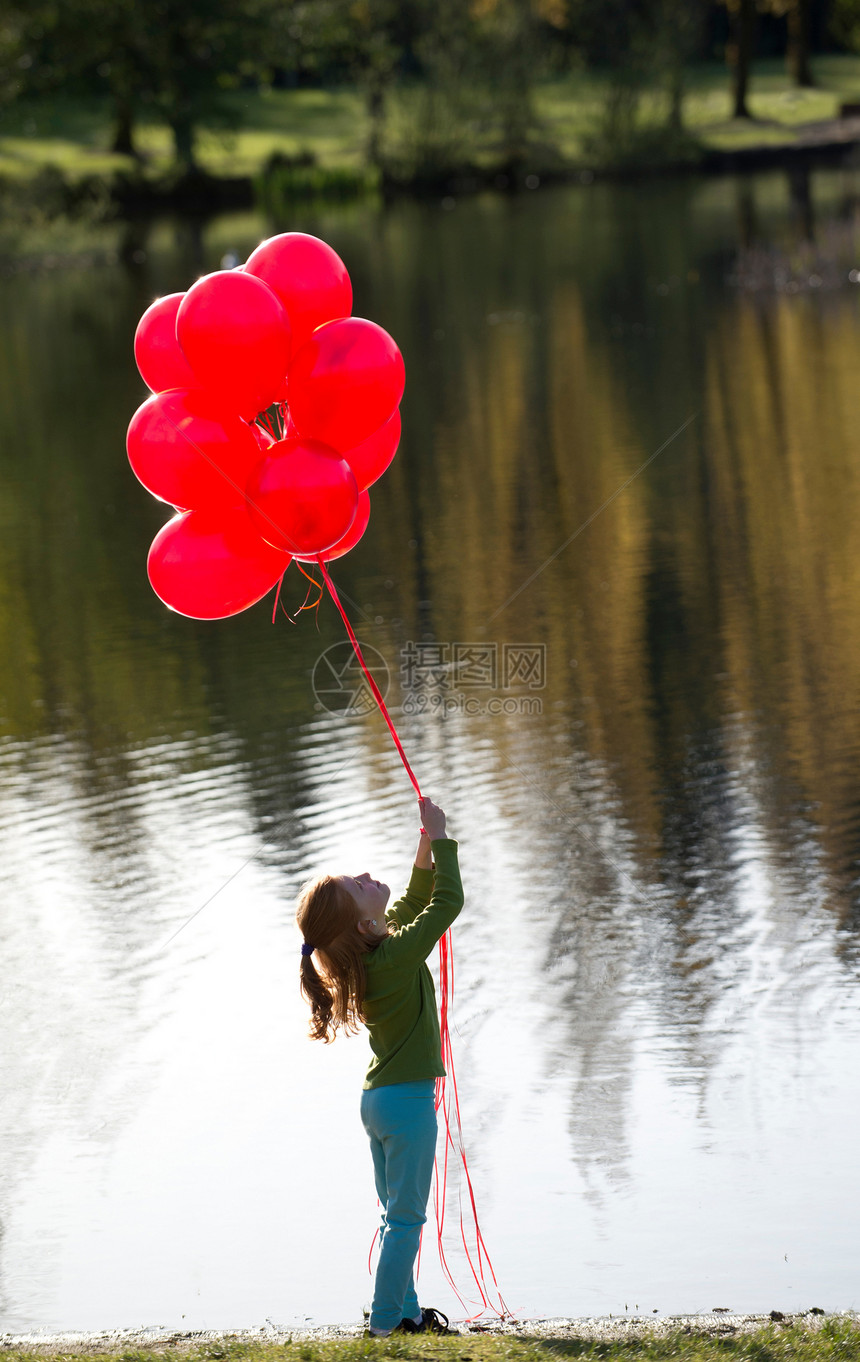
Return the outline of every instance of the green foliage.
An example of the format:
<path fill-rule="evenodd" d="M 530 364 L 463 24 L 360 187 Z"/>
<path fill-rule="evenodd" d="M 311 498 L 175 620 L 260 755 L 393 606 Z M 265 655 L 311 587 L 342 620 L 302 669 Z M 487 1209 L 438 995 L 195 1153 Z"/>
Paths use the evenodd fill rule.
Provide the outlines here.
<path fill-rule="evenodd" d="M 92 224 L 108 221 L 114 216 L 114 208 L 107 183 L 99 177 L 89 177 L 71 181 L 56 166 L 44 165 L 34 176 L 13 184 L 0 179 L 0 220 L 7 235 L 10 228 L 34 231 L 60 219 L 75 219 Z"/>
<path fill-rule="evenodd" d="M 4 6 L 0 11 L 0 106 L 8 104 L 18 96 L 24 86 L 29 59 L 23 44 L 23 22 L 22 15 L 14 9 Z"/>
<path fill-rule="evenodd" d="M 372 168 L 341 166 L 326 167 L 319 165 L 313 153 L 307 152 L 292 156 L 277 152 L 270 156 L 255 182 L 256 200 L 274 221 L 286 220 L 297 203 L 307 203 L 313 200 L 344 201 L 375 192 L 379 178 Z"/>
<path fill-rule="evenodd" d="M 860 99 L 860 57 L 833 54 L 816 60 L 816 89 L 795 90 L 779 58 L 756 64 L 750 98 L 754 120 L 733 120 L 723 69 L 715 63 L 687 68 L 683 131 L 675 131 L 668 116 L 668 93 L 656 70 L 634 94 L 631 110 L 612 106 L 614 73 L 583 70 L 536 81 L 532 91 L 535 118 L 524 174 L 557 179 L 584 169 L 639 169 L 695 162 L 702 150 L 728 151 L 751 146 L 791 144 L 804 124 L 835 118 L 841 102 Z M 264 204 L 293 203 L 305 190 L 314 197 L 345 198 L 377 188 L 382 175 L 364 159 L 370 118 L 361 92 L 344 85 L 331 90 L 312 88 L 227 91 L 222 102 L 233 106 L 244 125 L 229 137 L 203 123 L 197 141 L 198 166 L 212 179 L 244 180 L 246 201 L 254 179 Z M 19 187 L 48 165 L 65 176 L 64 194 L 83 181 L 108 200 L 115 185 L 126 202 L 137 183 L 143 196 L 150 187 L 155 197 L 184 182 L 172 163 L 169 131 L 153 113 L 142 117 L 136 130 L 143 163 L 107 153 L 111 109 L 106 99 L 52 96 L 18 101 L 0 117 L 0 177 Z M 385 179 L 406 186 L 438 187 L 451 179 L 487 185 L 503 172 L 501 125 L 492 89 L 478 80 L 467 60 L 453 61 L 447 66 L 427 67 L 428 75 L 391 87 L 383 148 Z M 15 195 L 10 187 L 7 200 L 13 210 Z M 271 195 L 263 182 L 272 177 Z"/>
<path fill-rule="evenodd" d="M 14 63 L 11 48 L 5 64 L 23 73 L 19 83 L 26 93 L 48 95 L 58 92 L 107 93 L 113 104 L 115 120 L 114 150 L 133 153 L 133 123 L 144 112 L 164 119 L 173 132 L 177 160 L 186 165 L 194 164 L 194 130 L 204 116 L 210 122 L 224 116 L 224 93 L 260 72 L 262 50 L 275 0 L 150 0 L 145 6 L 134 0 L 12 0 L 9 23 L 14 27 Z"/>
<path fill-rule="evenodd" d="M 364 93 L 369 120 L 366 156 L 370 165 L 375 167 L 381 164 L 387 96 L 398 72 L 403 66 L 420 29 L 419 15 L 424 0 L 401 3 L 396 0 L 297 0 L 291 10 L 286 32 L 287 40 L 280 49 L 286 61 L 321 73 L 340 72 L 356 82 Z"/>
<path fill-rule="evenodd" d="M 701 161 L 705 150 L 700 138 L 681 127 L 643 120 L 640 116 L 640 89 L 627 87 L 619 81 L 613 81 L 608 87 L 603 109 L 594 126 L 581 140 L 586 160 L 604 169 L 638 171 L 684 165 L 694 165 Z"/>
<path fill-rule="evenodd" d="M 833 35 L 844 47 L 853 52 L 860 52 L 860 0 L 831 0 L 830 11 L 830 25 Z"/>
<path fill-rule="evenodd" d="M 486 126 L 484 103 L 476 91 L 466 83 L 455 86 L 434 78 L 398 90 L 393 98 L 387 123 L 382 165 L 386 181 L 390 184 L 427 189 L 439 187 L 453 174 L 470 166 L 480 137 L 478 129 Z"/>
<path fill-rule="evenodd" d="M 463 165 L 473 154 L 477 131 L 485 116 L 485 107 L 474 78 L 474 49 L 473 20 L 468 7 L 456 0 L 439 0 L 414 46 L 414 54 L 421 67 L 421 80 L 402 92 L 398 101 L 396 134 L 390 138 L 385 167 L 390 178 L 430 184 L 454 167 Z"/>
<path fill-rule="evenodd" d="M 429 182 L 445 168 L 448 172 L 461 166 L 477 129 L 491 129 L 500 165 L 522 163 L 536 125 L 532 95 L 533 85 L 552 64 L 547 34 L 556 30 L 545 13 L 564 13 L 561 0 L 420 0 L 301 0 L 291 9 L 288 29 L 292 42 L 288 55 L 294 63 L 321 74 L 347 72 L 363 90 L 369 122 L 367 159 L 393 179 L 414 179 Z"/>
<path fill-rule="evenodd" d="M 585 56 L 591 63 L 600 65 L 610 73 L 603 115 L 589 142 L 594 153 L 611 163 L 626 164 L 633 144 L 641 140 L 637 128 L 639 105 L 644 88 L 657 82 L 667 94 L 667 118 L 672 142 L 679 151 L 689 140 L 682 136 L 685 75 L 691 59 L 702 42 L 707 0 L 606 0 L 598 7 L 585 0 L 571 0 L 576 28 Z M 654 141 L 650 130 L 646 141 Z"/>
<path fill-rule="evenodd" d="M 200 162 L 199 128 L 239 128 L 244 114 L 242 93 L 307 80 L 356 88 L 363 103 L 361 159 L 390 180 L 429 183 L 473 165 L 480 145 L 479 163 L 516 174 L 528 164 L 559 164 L 553 128 L 541 119 L 538 88 L 548 75 L 564 80 L 574 68 L 599 74 L 606 101 L 589 139 L 590 154 L 605 163 L 622 165 L 652 146 L 659 159 L 659 138 L 650 128 L 643 144 L 639 124 L 643 93 L 657 85 L 663 93 L 672 161 L 693 153 L 683 131 L 691 63 L 702 54 L 716 0 L 401 0 L 146 0 L 6 0 L 0 12 L 0 105 L 25 97 L 108 97 L 112 111 L 111 151 L 146 159 L 141 127 L 159 121 L 171 129 L 175 161 L 186 170 Z M 796 68 L 804 67 L 809 25 L 792 19 L 807 13 L 811 0 L 758 0 L 760 6 L 784 13 L 798 50 Z M 860 49 L 860 0 L 830 0 L 834 31 L 846 45 Z M 734 14 L 739 0 L 721 0 Z"/>

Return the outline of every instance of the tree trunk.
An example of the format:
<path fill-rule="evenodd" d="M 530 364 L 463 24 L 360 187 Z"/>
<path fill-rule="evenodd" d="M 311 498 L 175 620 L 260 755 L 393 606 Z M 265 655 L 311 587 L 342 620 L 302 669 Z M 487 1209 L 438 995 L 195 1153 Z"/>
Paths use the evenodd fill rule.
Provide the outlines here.
<path fill-rule="evenodd" d="M 133 134 L 133 127 L 134 119 L 131 101 L 124 95 L 114 94 L 114 129 L 111 147 L 113 153 L 138 158 L 138 153 L 134 145 Z"/>
<path fill-rule="evenodd" d="M 382 154 L 382 137 L 385 114 L 385 94 L 383 82 L 377 75 L 371 75 L 367 96 L 367 105 L 370 122 L 370 128 L 367 147 L 367 158 L 370 165 L 376 167 L 381 166 Z"/>
<path fill-rule="evenodd" d="M 507 107 L 504 120 L 505 158 L 510 165 L 524 162 L 528 156 L 529 134 L 534 122 L 532 87 L 536 62 L 534 20 L 530 3 L 526 0 L 518 0 L 512 11 L 512 49 L 509 54 L 510 87 L 507 93 Z"/>
<path fill-rule="evenodd" d="M 189 111 L 183 110 L 173 115 L 170 124 L 174 142 L 175 160 L 180 167 L 187 171 L 195 170 L 194 147 L 194 124 Z"/>
<path fill-rule="evenodd" d="M 531 103 L 531 93 L 528 82 L 518 79 L 520 72 L 516 69 L 514 73 L 515 78 L 508 89 L 504 92 L 502 124 L 503 160 L 506 167 L 512 172 L 525 163 L 528 155 L 528 137 L 533 118 Z"/>
<path fill-rule="evenodd" d="M 734 0 L 730 7 L 731 27 L 731 37 L 727 52 L 727 58 L 733 74 L 733 117 L 738 118 L 751 118 L 747 103 L 750 64 L 752 56 L 754 39 L 756 12 L 755 0 Z"/>
<path fill-rule="evenodd" d="M 812 74 L 810 64 L 810 0 L 792 0 L 787 13 L 788 44 L 787 49 L 787 65 L 790 76 L 798 87 L 813 87 L 815 83 Z"/>
<path fill-rule="evenodd" d="M 668 84 L 669 101 L 668 124 L 669 129 L 674 133 L 680 134 L 683 130 L 684 71 L 681 61 L 673 61 L 669 71 Z"/>
<path fill-rule="evenodd" d="M 701 24 L 701 0 L 661 0 L 657 13 L 657 29 L 654 56 L 662 72 L 662 80 L 668 100 L 667 121 L 666 126 L 671 133 L 677 136 L 683 132 L 683 103 L 685 91 L 686 64 L 695 45 L 697 32 Z"/>

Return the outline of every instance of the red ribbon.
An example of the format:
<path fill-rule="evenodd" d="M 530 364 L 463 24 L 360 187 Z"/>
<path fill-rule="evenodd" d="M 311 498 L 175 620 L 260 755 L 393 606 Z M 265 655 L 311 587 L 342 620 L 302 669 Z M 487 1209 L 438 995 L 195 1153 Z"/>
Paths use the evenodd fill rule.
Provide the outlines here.
<path fill-rule="evenodd" d="M 408 760 L 382 696 L 364 661 L 360 646 L 321 555 L 317 555 L 317 560 L 329 591 L 343 621 L 357 658 L 392 737 L 406 771 L 419 799 L 422 798 L 420 787 Z"/>
<path fill-rule="evenodd" d="M 450 929 L 439 940 L 440 1024 L 442 1059 L 450 1085 L 450 1094 L 445 1076 L 436 1079 L 435 1104 L 437 1112 L 441 1111 L 445 1129 L 444 1152 L 440 1167 L 438 1157 L 434 1159 L 434 1207 L 440 1262 L 448 1282 L 464 1309 L 469 1307 L 457 1287 L 446 1258 L 443 1242 L 449 1151 L 461 1161 L 467 1189 L 471 1214 L 471 1253 L 460 1200 L 460 1237 L 480 1298 L 480 1306 L 469 1318 L 473 1320 L 489 1308 L 501 1318 L 510 1317 L 510 1312 L 499 1291 L 496 1277 L 480 1228 L 475 1196 L 464 1146 L 459 1100 L 448 1018 L 454 987 L 453 950 Z M 381 694 L 364 660 L 359 644 L 322 557 L 318 554 L 317 559 L 326 585 L 343 621 L 356 656 L 392 737 L 406 771 L 420 800 L 421 791 Z M 492 1278 L 492 1289 L 485 1279 L 485 1268 Z M 368 1260 L 369 1269 L 376 1238 L 375 1234 Z M 420 1264 L 420 1245 L 416 1273 Z"/>

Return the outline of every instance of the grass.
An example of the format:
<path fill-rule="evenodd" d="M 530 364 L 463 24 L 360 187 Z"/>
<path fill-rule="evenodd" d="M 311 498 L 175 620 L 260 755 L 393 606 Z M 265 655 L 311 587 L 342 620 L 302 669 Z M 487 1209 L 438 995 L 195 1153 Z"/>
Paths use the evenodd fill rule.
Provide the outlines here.
<path fill-rule="evenodd" d="M 201 131 L 198 146 L 200 165 L 212 175 L 254 177 L 272 156 L 309 159 L 322 171 L 362 173 L 369 124 L 362 96 L 354 88 L 275 90 L 236 93 L 225 109 L 236 130 L 207 127 Z M 751 120 L 732 119 L 728 75 L 722 65 L 710 64 L 690 68 L 684 113 L 691 146 L 727 150 L 757 145 L 791 143 L 800 125 L 836 117 L 841 101 L 860 98 L 860 57 L 827 54 L 812 61 L 817 87 L 803 91 L 792 87 L 779 60 L 761 61 L 754 66 L 750 98 Z M 0 177 L 12 182 L 31 178 L 47 165 L 57 168 L 71 181 L 138 170 L 132 159 L 110 154 L 110 114 L 105 102 L 59 99 L 37 103 L 17 103 L 0 116 Z M 538 123 L 535 157 L 550 148 L 557 164 L 594 164 L 595 151 L 586 151 L 603 110 L 606 80 L 599 72 L 577 72 L 538 84 L 534 99 Z M 135 132 L 147 175 L 158 176 L 170 169 L 172 143 L 166 125 L 143 120 Z M 473 118 L 466 127 L 465 157 L 478 166 L 494 164 L 497 134 L 491 118 Z M 395 150 L 415 124 L 416 91 L 404 88 L 390 99 L 389 142 Z M 658 89 L 646 89 L 639 108 L 639 130 L 646 135 L 660 128 L 665 119 L 665 99 Z"/>
<path fill-rule="evenodd" d="M 350 89 L 251 92 L 233 97 L 226 105 L 226 115 L 237 123 L 239 128 L 203 128 L 198 139 L 198 156 L 202 169 L 221 176 L 247 176 L 256 174 L 273 153 L 295 156 L 310 151 L 321 166 L 358 168 L 362 163 L 366 124 L 361 97 Z M 109 152 L 110 134 L 109 108 L 101 101 L 57 100 L 20 104 L 8 109 L 0 121 L 0 175 L 10 178 L 30 176 L 49 163 L 72 178 L 136 170 L 135 161 Z M 171 168 L 172 140 L 166 125 L 143 120 L 136 128 L 136 143 L 147 168 L 157 174 Z"/>
<path fill-rule="evenodd" d="M 787 144 L 794 140 L 799 125 L 836 118 L 841 103 L 860 98 L 860 57 L 838 55 L 818 57 L 813 63 L 816 88 L 799 90 L 790 83 L 782 61 L 772 60 L 755 63 L 748 104 L 752 119 L 733 119 L 728 75 L 724 67 L 711 64 L 695 66 L 688 69 L 684 114 L 685 128 L 707 149 L 730 150 L 766 144 Z M 542 84 L 536 92 L 536 110 L 548 133 L 566 159 L 576 161 L 582 154 L 583 145 L 601 112 L 606 83 L 598 74 L 582 73 Z M 666 98 L 656 89 L 645 89 L 640 107 L 640 127 L 654 126 L 666 121 Z"/>
<path fill-rule="evenodd" d="M 424 1339 L 402 1336 L 386 1340 L 350 1339 L 318 1340 L 299 1339 L 282 1342 L 224 1338 L 203 1343 L 181 1337 L 147 1347 L 90 1352 L 69 1349 L 57 1352 L 6 1347 L 3 1353 L 15 1362 L 68 1361 L 85 1362 L 89 1356 L 102 1362 L 157 1362 L 165 1357 L 179 1355 L 187 1362 L 363 1362 L 367 1359 L 396 1359 L 405 1362 L 558 1362 L 566 1358 L 613 1362 L 739 1362 L 855 1362 L 860 1358 L 860 1328 L 855 1320 L 832 1316 L 816 1328 L 800 1326 L 768 1326 L 752 1332 L 714 1336 L 694 1332 L 632 1337 L 621 1340 L 563 1339 L 531 1339 L 519 1336 L 467 1334 L 457 1338 L 432 1337 Z"/>

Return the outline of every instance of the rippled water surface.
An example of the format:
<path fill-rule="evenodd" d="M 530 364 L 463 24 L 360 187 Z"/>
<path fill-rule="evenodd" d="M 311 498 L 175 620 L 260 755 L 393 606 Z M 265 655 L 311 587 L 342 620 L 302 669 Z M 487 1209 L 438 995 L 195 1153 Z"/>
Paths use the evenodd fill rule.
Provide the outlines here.
<path fill-rule="evenodd" d="M 526 196 L 299 214 L 289 225 L 325 235 L 349 263 L 359 312 L 387 325 L 403 347 L 408 373 L 402 451 L 375 490 L 370 532 L 335 574 L 362 639 L 383 655 L 400 732 L 424 788 L 444 803 L 460 847 L 468 904 L 456 927 L 455 1043 L 466 1139 L 486 1238 L 507 1303 L 521 1315 L 857 1307 L 860 757 L 860 384 L 857 176 L 830 171 L 798 183 L 780 176 L 544 191 Z M 344 636 L 331 604 L 274 625 L 266 603 L 231 621 L 200 625 L 167 613 L 145 583 L 145 548 L 164 516 L 127 470 L 123 430 L 143 393 L 130 356 L 133 327 L 144 306 L 273 230 L 250 217 L 139 228 L 119 258 L 95 265 L 9 272 L 0 281 L 0 892 L 3 1123 L 0 1168 L 0 1327 L 9 1330 L 159 1325 L 207 1328 L 356 1320 L 371 1291 L 365 1262 L 377 1212 L 357 1101 L 367 1053 L 363 1037 L 325 1048 L 306 1041 L 292 903 L 301 881 L 327 866 L 405 882 L 416 834 L 412 794 L 379 716 L 322 708 L 310 683 L 316 659 Z M 422 1267 L 423 1299 L 462 1316 L 426 1244 Z M 283 588 L 291 610 L 305 593 L 294 571 Z M 460 1277 L 453 1188 L 450 1253 Z"/>

